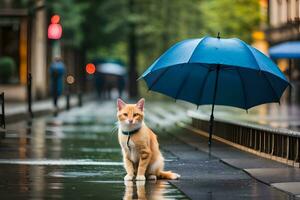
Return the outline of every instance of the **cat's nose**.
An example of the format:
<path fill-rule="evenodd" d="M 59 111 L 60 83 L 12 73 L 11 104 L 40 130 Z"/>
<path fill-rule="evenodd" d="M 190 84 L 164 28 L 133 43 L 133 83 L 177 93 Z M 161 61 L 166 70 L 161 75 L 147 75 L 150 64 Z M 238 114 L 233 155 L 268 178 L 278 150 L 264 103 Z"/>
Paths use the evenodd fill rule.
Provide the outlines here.
<path fill-rule="evenodd" d="M 130 122 L 128 123 L 133 123 L 133 120 L 131 119 L 127 120 Z"/>

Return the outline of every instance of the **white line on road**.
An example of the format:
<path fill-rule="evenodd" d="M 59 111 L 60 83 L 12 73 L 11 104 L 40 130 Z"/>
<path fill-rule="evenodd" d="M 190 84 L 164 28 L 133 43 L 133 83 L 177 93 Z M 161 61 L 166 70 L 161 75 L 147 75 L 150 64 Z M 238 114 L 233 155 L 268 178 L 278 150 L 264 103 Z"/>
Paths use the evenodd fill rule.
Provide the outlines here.
<path fill-rule="evenodd" d="M 18 159 L 0 159 L 0 164 L 8 164 L 27 165 L 90 165 L 109 166 L 121 166 L 124 164 L 121 162 L 112 162 L 94 161 L 86 159 L 61 159 L 57 160 L 45 159 L 28 159 L 24 160 Z"/>

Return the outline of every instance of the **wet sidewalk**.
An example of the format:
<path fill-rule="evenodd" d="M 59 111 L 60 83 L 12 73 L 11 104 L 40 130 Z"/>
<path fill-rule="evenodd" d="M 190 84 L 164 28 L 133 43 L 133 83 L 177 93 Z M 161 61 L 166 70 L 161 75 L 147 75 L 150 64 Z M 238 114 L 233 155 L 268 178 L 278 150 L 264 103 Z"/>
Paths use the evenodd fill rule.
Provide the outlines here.
<path fill-rule="evenodd" d="M 57 118 L 50 117 L 36 118 L 31 123 L 27 122 L 22 122 L 11 124 L 7 127 L 7 133 L 5 139 L 0 140 L 0 193 L 1 199 L 71 199 L 136 199 L 138 195 L 142 199 L 189 199 L 181 191 L 166 181 L 129 183 L 124 183 L 123 178 L 125 174 L 123 167 L 121 151 L 117 139 L 115 124 L 116 119 L 115 117 L 116 111 L 115 104 L 111 103 L 90 103 L 81 108 L 75 108 L 67 112 L 61 112 Z M 172 154 L 165 152 L 164 154 L 169 163 L 176 161 Z"/>
<path fill-rule="evenodd" d="M 6 122 L 9 123 L 15 122 L 20 120 L 24 120 L 28 118 L 29 116 L 28 110 L 28 106 L 27 102 L 5 102 L 5 108 Z M 36 117 L 40 116 L 54 113 L 55 109 L 52 99 L 43 99 L 45 100 L 33 101 L 32 104 L 32 111 L 34 116 Z M 58 100 L 58 107 L 60 111 L 65 110 L 67 105 L 66 96 L 61 96 Z M 70 95 L 70 107 L 73 107 L 78 105 L 78 96 L 74 95 Z M 88 94 L 88 98 L 91 98 L 93 96 L 89 95 Z"/>
<path fill-rule="evenodd" d="M 264 194 L 266 199 L 283 199 L 287 198 L 296 199 L 299 197 L 299 184 L 300 170 L 281 163 L 259 157 L 246 152 L 244 152 L 229 146 L 216 141 L 213 141 L 212 147 L 208 149 L 207 140 L 208 139 L 186 130 L 179 130 L 181 131 L 176 131 L 171 134 L 173 136 L 187 144 L 192 148 L 201 152 L 209 158 L 204 161 L 213 163 L 213 159 L 217 163 L 221 163 L 231 168 L 238 170 L 243 174 L 244 174 L 246 179 L 249 178 L 256 181 L 255 187 L 258 187 L 252 191 L 261 191 L 255 194 L 253 193 L 247 193 L 247 188 L 252 187 L 253 182 L 249 180 L 249 184 L 243 185 L 243 183 L 236 179 L 235 175 L 226 178 L 226 173 L 223 169 L 218 174 L 218 170 L 213 170 L 211 169 L 216 168 L 217 164 L 210 164 L 213 166 L 208 166 L 208 169 L 211 170 L 211 174 L 219 175 L 220 183 L 215 187 L 208 188 L 216 195 L 222 195 L 225 190 L 227 192 L 232 191 L 231 196 L 236 195 L 243 195 L 241 196 L 232 197 L 232 199 L 252 199 L 254 194 L 255 199 L 263 199 Z M 282 196 L 282 194 L 278 191 L 282 191 L 286 194 Z M 241 190 L 241 193 L 235 191 L 235 189 Z M 232 180 L 232 182 L 228 181 L 228 182 L 224 179 Z M 214 179 L 209 176 L 205 178 Z M 206 185 L 205 181 L 201 184 Z M 238 182 L 238 186 L 234 185 Z M 193 184 L 198 181 L 197 179 Z M 237 187 L 241 185 L 241 188 Z"/>
<path fill-rule="evenodd" d="M 21 122 L 9 125 L 5 139 L 0 140 L 0 196 L 5 199 L 225 199 L 293 199 L 293 196 L 258 181 L 250 176 L 242 170 L 223 163 L 216 151 L 226 156 L 227 147 L 221 144 L 215 143 L 210 154 L 203 148 L 207 143 L 206 139 L 182 130 L 174 129 L 176 121 L 187 121 L 186 113 L 187 107 L 180 104 L 160 103 L 146 103 L 146 122 L 157 132 L 163 154 L 166 159 L 166 169 L 180 173 L 182 178 L 176 181 L 138 182 L 124 182 L 122 177 L 126 174 L 123 168 L 121 152 L 117 140 L 115 118 L 116 109 L 114 102 L 106 102 L 102 103 L 90 103 L 81 108 L 75 108 L 67 112 L 60 113 L 58 117 L 54 118 L 50 116 L 35 119 L 31 122 Z M 233 148 L 232 153 L 237 152 Z M 243 159 L 241 163 L 245 163 Z"/>
<path fill-rule="evenodd" d="M 186 175 L 187 179 L 174 184 L 191 197 L 196 199 L 199 195 L 205 199 L 222 199 L 227 194 L 226 199 L 298 199 L 300 192 L 299 181 L 300 173 L 300 169 L 296 168 L 251 154 L 219 142 L 213 141 L 212 147 L 208 149 L 207 138 L 196 132 L 187 128 L 177 129 L 167 129 L 166 132 L 170 135 L 165 138 L 170 142 L 169 147 L 163 146 L 172 149 L 172 153 L 177 152 L 182 161 L 186 159 L 186 162 L 183 167 L 176 165 L 174 167 Z M 169 138 L 174 138 L 189 147 L 183 148 L 173 140 L 171 143 Z M 155 119 L 155 122 L 160 121 L 169 121 L 166 117 L 159 120 Z M 165 129 L 163 124 L 161 124 L 160 128 Z M 164 111 L 170 109 L 164 108 Z M 230 171 L 231 168 L 235 170 Z M 156 114 L 151 110 L 154 115 Z"/>

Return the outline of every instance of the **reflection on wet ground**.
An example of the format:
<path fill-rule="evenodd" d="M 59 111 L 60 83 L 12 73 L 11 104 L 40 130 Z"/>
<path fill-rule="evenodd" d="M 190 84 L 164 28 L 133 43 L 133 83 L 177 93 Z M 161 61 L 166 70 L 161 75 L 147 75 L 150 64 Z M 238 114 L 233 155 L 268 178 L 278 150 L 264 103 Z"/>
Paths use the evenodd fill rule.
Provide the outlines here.
<path fill-rule="evenodd" d="M 123 178 L 124 174 L 120 149 L 117 140 L 115 129 L 115 109 L 113 104 L 103 105 L 99 106 L 92 104 L 80 109 L 74 109 L 69 112 L 62 113 L 56 118 L 49 117 L 32 120 L 32 127 L 25 122 L 9 125 L 5 139 L 0 140 L 0 193 L 1 199 L 52 199 L 56 198 L 83 199 L 88 198 L 109 199 L 186 199 L 186 197 L 177 189 L 166 181 L 128 183 L 124 184 Z M 172 159 L 172 155 L 165 154 L 166 159 Z"/>

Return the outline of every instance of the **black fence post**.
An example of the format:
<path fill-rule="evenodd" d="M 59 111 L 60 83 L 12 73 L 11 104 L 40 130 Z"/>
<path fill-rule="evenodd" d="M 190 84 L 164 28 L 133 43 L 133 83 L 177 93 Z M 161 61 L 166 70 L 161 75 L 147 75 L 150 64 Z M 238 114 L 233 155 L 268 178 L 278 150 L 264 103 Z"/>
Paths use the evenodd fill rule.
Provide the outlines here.
<path fill-rule="evenodd" d="M 28 73 L 27 78 L 27 96 L 28 108 L 28 112 L 31 118 L 33 118 L 32 105 L 32 77 L 31 73 Z"/>
<path fill-rule="evenodd" d="M 68 83 L 67 85 L 66 88 L 67 86 L 66 91 L 66 110 L 70 110 L 70 86 Z"/>

